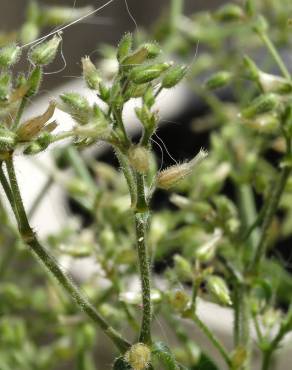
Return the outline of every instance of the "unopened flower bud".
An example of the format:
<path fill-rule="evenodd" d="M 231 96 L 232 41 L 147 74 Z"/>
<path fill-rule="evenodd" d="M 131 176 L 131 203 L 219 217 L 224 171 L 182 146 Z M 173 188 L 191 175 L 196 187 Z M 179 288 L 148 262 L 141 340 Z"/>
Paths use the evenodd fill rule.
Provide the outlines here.
<path fill-rule="evenodd" d="M 66 24 L 78 19 L 88 14 L 93 11 L 93 8 L 90 6 L 75 8 L 63 6 L 48 6 L 43 8 L 42 13 L 42 25 L 50 26 L 54 26 Z"/>
<path fill-rule="evenodd" d="M 225 71 L 220 71 L 211 76 L 205 83 L 206 87 L 211 90 L 224 87 L 230 83 L 233 77 L 233 74 L 229 72 Z"/>
<path fill-rule="evenodd" d="M 119 62 L 121 61 L 128 56 L 131 51 L 132 48 L 133 38 L 131 33 L 126 33 L 122 38 L 118 46 L 117 57 L 117 58 Z"/>
<path fill-rule="evenodd" d="M 36 95 L 39 90 L 42 78 L 42 70 L 40 66 L 36 66 L 33 70 L 28 79 L 27 83 L 29 87 L 28 86 L 28 90 L 26 94 L 27 97 L 31 97 L 35 95 Z"/>
<path fill-rule="evenodd" d="M 253 118 L 249 119 L 245 119 L 243 120 L 243 124 L 255 130 L 260 133 L 265 133 L 269 134 L 274 133 L 278 131 L 280 126 L 279 118 L 274 114 L 263 114 Z"/>
<path fill-rule="evenodd" d="M 222 238 L 222 233 L 221 229 L 215 229 L 213 236 L 205 243 L 197 248 L 195 252 L 195 255 L 198 260 L 202 262 L 207 262 L 211 260 L 214 256 L 218 245 Z"/>
<path fill-rule="evenodd" d="M 263 325 L 268 328 L 272 328 L 278 323 L 279 323 L 281 316 L 281 311 L 273 308 L 270 308 L 266 310 L 262 317 Z"/>
<path fill-rule="evenodd" d="M 143 84 L 139 85 L 132 83 L 130 83 L 124 94 L 125 101 L 126 101 L 132 98 L 137 98 L 142 97 L 147 89 L 148 85 L 149 84 Z"/>
<path fill-rule="evenodd" d="M 108 102 L 108 101 L 110 97 L 110 89 L 107 87 L 101 82 L 100 81 L 99 88 L 99 96 L 104 102 Z"/>
<path fill-rule="evenodd" d="M 34 65 L 47 65 L 51 63 L 54 59 L 57 53 L 58 48 L 60 43 L 62 39 L 59 35 L 54 35 L 50 40 L 42 42 L 42 43 L 38 45 L 33 47 L 30 51 L 30 53 L 29 58 Z"/>
<path fill-rule="evenodd" d="M 62 110 L 66 112 L 71 115 L 74 120 L 83 125 L 88 123 L 90 118 L 91 110 L 88 100 L 83 96 L 78 93 L 71 92 L 73 93 L 65 93 L 60 96 L 62 103 L 59 107 Z"/>
<path fill-rule="evenodd" d="M 259 72 L 259 82 L 264 92 L 267 93 L 272 92 L 282 94 L 288 94 L 292 92 L 292 83 L 283 77 L 277 76 L 263 72 Z"/>
<path fill-rule="evenodd" d="M 4 101 L 8 99 L 11 91 L 11 77 L 10 73 L 4 73 L 0 74 L 0 101 Z"/>
<path fill-rule="evenodd" d="M 245 55 L 243 59 L 243 62 L 247 78 L 253 81 L 258 81 L 259 75 L 259 70 L 257 66 L 253 60 L 246 55 Z"/>
<path fill-rule="evenodd" d="M 20 31 L 20 39 L 23 45 L 24 44 L 28 44 L 33 41 L 37 39 L 40 33 L 40 27 L 34 22 L 25 22 Z"/>
<path fill-rule="evenodd" d="M 192 203 L 189 198 L 183 196 L 178 194 L 172 194 L 170 198 L 171 203 L 172 203 L 177 207 L 181 209 L 183 209 L 191 206 L 192 204 Z"/>
<path fill-rule="evenodd" d="M 144 95 L 143 98 L 143 102 L 148 109 L 149 109 L 154 105 L 155 101 L 155 97 L 154 92 L 152 86 L 148 86 L 147 90 L 146 90 Z"/>
<path fill-rule="evenodd" d="M 166 63 L 161 63 L 152 65 L 136 67 L 134 67 L 129 76 L 130 80 L 137 84 L 142 84 L 150 82 L 156 79 L 161 76 L 161 74 L 171 67 L 172 63 L 168 62 L 164 62 Z"/>
<path fill-rule="evenodd" d="M 133 345 L 132 345 L 130 349 L 125 354 L 124 358 L 131 366 L 133 370 L 143 370 L 147 369 L 147 368 L 150 363 L 151 359 L 151 352 L 150 348 L 146 345 L 142 343 L 137 343 Z"/>
<path fill-rule="evenodd" d="M 183 257 L 177 254 L 173 257 L 175 266 L 174 267 L 175 271 L 180 279 L 184 281 L 191 280 L 192 278 L 192 269 L 191 265 L 189 261 Z"/>
<path fill-rule="evenodd" d="M 201 162 L 207 155 L 207 151 L 201 150 L 191 161 L 180 164 L 175 165 L 168 168 L 158 173 L 157 178 L 157 188 L 168 189 L 175 185 L 191 173 L 195 166 Z"/>
<path fill-rule="evenodd" d="M 187 71 L 187 67 L 185 66 L 180 65 L 178 66 L 173 67 L 167 71 L 163 78 L 162 83 L 162 87 L 168 89 L 173 87 L 177 85 L 185 76 Z"/>
<path fill-rule="evenodd" d="M 82 63 L 83 71 L 83 76 L 86 82 L 88 87 L 93 90 L 99 90 L 99 83 L 101 82 L 101 78 L 95 66 L 92 62 L 88 56 L 85 57 L 81 59 Z"/>
<path fill-rule="evenodd" d="M 137 107 L 135 110 L 136 114 L 138 118 L 141 122 L 146 130 L 152 134 L 156 127 L 158 119 L 157 115 L 155 113 L 151 112 L 149 108 L 145 105 L 141 106 L 143 107 Z"/>
<path fill-rule="evenodd" d="M 27 155 L 34 155 L 46 150 L 51 142 L 51 134 L 46 132 L 47 133 L 43 133 L 41 138 L 38 138 L 37 140 L 26 147 L 23 153 Z"/>
<path fill-rule="evenodd" d="M 219 8 L 219 10 L 215 13 L 214 17 L 218 20 L 224 22 L 235 21 L 244 19 L 245 15 L 244 10 L 239 6 L 235 4 L 226 4 Z"/>
<path fill-rule="evenodd" d="M 121 62 L 124 67 L 127 67 L 141 64 L 147 60 L 147 59 L 151 59 L 156 57 L 157 56 L 158 56 L 161 51 L 160 47 L 157 44 L 153 43 L 146 43 L 140 47 L 131 54 L 124 58 Z"/>
<path fill-rule="evenodd" d="M 0 66 L 6 68 L 10 67 L 11 66 L 16 63 L 20 56 L 21 51 L 20 47 L 13 43 L 13 44 L 8 45 L 1 48 L 0 49 Z"/>
<path fill-rule="evenodd" d="M 230 292 L 228 287 L 226 283 L 221 277 L 213 275 L 212 275 L 208 277 L 207 282 L 207 288 L 209 292 L 218 303 L 225 305 L 231 305 L 232 303 L 230 296 Z"/>
<path fill-rule="evenodd" d="M 265 33 L 268 29 L 268 23 L 266 19 L 263 15 L 259 15 L 257 18 L 255 23 L 253 27 L 254 31 L 260 34 L 263 33 Z"/>
<path fill-rule="evenodd" d="M 0 126 L 0 152 L 9 150 L 14 148 L 14 146 L 16 142 L 16 134 L 5 128 Z"/>
<path fill-rule="evenodd" d="M 279 99 L 276 95 L 272 93 L 268 93 L 260 96 L 251 102 L 251 104 L 241 112 L 241 116 L 244 118 L 252 118 L 258 115 L 272 111 L 276 109 L 279 103 Z"/>
<path fill-rule="evenodd" d="M 141 173 L 146 173 L 149 169 L 149 151 L 144 147 L 138 145 L 134 145 L 132 146 L 131 146 L 128 152 L 128 155 L 129 161 L 132 167 L 137 171 Z"/>

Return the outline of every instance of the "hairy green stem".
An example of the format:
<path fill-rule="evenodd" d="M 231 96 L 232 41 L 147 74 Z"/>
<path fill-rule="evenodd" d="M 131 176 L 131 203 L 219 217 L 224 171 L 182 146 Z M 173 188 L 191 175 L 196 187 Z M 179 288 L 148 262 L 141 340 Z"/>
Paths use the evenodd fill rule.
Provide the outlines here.
<path fill-rule="evenodd" d="M 255 203 L 254 195 L 251 186 L 247 184 L 244 184 L 239 187 L 238 191 L 238 195 L 240 207 L 241 215 L 244 222 L 244 229 L 248 228 L 248 226 L 253 224 L 257 219 L 257 213 Z M 259 241 L 260 236 L 259 231 L 255 226 L 250 232 L 250 241 L 251 249 L 254 250 Z"/>
<path fill-rule="evenodd" d="M 262 259 L 265 254 L 269 239 L 269 230 L 274 216 L 276 212 L 283 192 L 287 181 L 291 171 L 291 169 L 285 166 L 281 171 L 277 180 L 273 191 L 271 195 L 270 199 L 267 199 L 268 203 L 263 222 L 261 236 L 255 252 L 254 257 L 249 268 L 250 271 L 257 271 L 259 267 L 260 263 Z"/>
<path fill-rule="evenodd" d="M 184 0 L 171 0 L 170 13 L 170 27 L 172 32 L 174 32 L 176 31 L 177 21 L 179 16 L 181 15 L 183 10 Z"/>
<path fill-rule="evenodd" d="M 133 172 L 128 162 L 128 160 L 119 149 L 115 148 L 115 153 L 116 155 L 122 170 L 127 183 L 131 199 L 131 204 L 132 208 L 136 208 L 137 198 L 137 188 Z"/>
<path fill-rule="evenodd" d="M 196 314 L 195 311 L 190 317 L 194 322 L 206 336 L 213 345 L 218 351 L 221 355 L 229 368 L 231 368 L 231 360 L 229 355 L 227 351 L 220 341 L 217 338 L 204 323 Z"/>
<path fill-rule="evenodd" d="M 267 32 L 265 32 L 261 30 L 256 31 L 267 48 L 271 55 L 275 61 L 284 77 L 290 80 L 291 78 L 290 74 L 285 64 L 279 54 L 274 45 L 266 33 Z"/>
<path fill-rule="evenodd" d="M 15 206 L 18 216 L 18 226 L 22 239 L 31 249 L 37 257 L 38 257 L 48 270 L 57 280 L 81 309 L 96 323 L 113 342 L 119 350 L 123 353 L 129 348 L 130 344 L 115 331 L 98 312 L 95 308 L 81 293 L 79 289 L 71 279 L 62 271 L 57 262 L 39 242 L 29 223 L 23 203 L 16 176 L 12 157 L 6 161 L 7 169 L 13 196 Z"/>
<path fill-rule="evenodd" d="M 142 294 L 142 300 L 143 310 L 141 327 L 140 332 L 140 336 L 139 340 L 144 343 L 151 344 L 151 327 L 152 313 L 151 294 L 150 271 L 150 266 L 147 246 L 146 241 L 146 231 L 149 215 L 147 211 L 143 213 L 135 213 L 135 221 L 136 231 L 137 247 L 139 266 L 140 271 Z"/>

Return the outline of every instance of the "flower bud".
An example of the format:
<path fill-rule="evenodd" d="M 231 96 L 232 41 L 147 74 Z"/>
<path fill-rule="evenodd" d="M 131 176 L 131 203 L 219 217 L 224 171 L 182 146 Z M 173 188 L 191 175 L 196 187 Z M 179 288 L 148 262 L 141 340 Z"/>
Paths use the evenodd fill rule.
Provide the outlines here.
<path fill-rule="evenodd" d="M 31 97 L 36 95 L 39 90 L 42 78 L 42 70 L 40 66 L 36 66 L 33 70 L 28 79 L 27 83 L 29 87 L 27 92 L 26 95 L 27 97 Z"/>
<path fill-rule="evenodd" d="M 254 0 L 246 0 L 245 4 L 244 8 L 245 7 L 246 14 L 250 17 L 253 17 L 255 13 L 255 5 L 253 1 Z"/>
<path fill-rule="evenodd" d="M 0 101 L 3 101 L 8 100 L 11 90 L 11 77 L 10 73 L 1 73 L 0 76 Z"/>
<path fill-rule="evenodd" d="M 185 76 L 187 71 L 187 67 L 182 65 L 177 66 L 173 67 L 167 71 L 163 78 L 162 83 L 162 87 L 168 89 L 173 87 L 177 85 Z"/>
<path fill-rule="evenodd" d="M 46 132 L 44 132 L 37 140 L 26 147 L 23 153 L 26 155 L 34 155 L 46 150 L 51 142 L 52 136 L 50 133 Z"/>
<path fill-rule="evenodd" d="M 229 72 L 225 71 L 220 71 L 220 72 L 213 74 L 205 83 L 205 85 L 208 89 L 213 90 L 219 88 L 224 87 L 229 84 L 232 78 L 233 78 L 233 74 Z"/>
<path fill-rule="evenodd" d="M 213 236 L 207 242 L 200 246 L 196 249 L 195 254 L 196 258 L 201 262 L 207 262 L 214 258 L 217 247 L 222 238 L 222 230 L 220 229 L 215 229 Z"/>
<path fill-rule="evenodd" d="M 208 277 L 207 282 L 207 288 L 209 292 L 215 299 L 218 303 L 225 305 L 231 305 L 232 303 L 230 296 L 229 288 L 228 287 L 226 283 L 221 277 L 213 275 L 212 275 Z"/>
<path fill-rule="evenodd" d="M 226 4 L 219 8 L 219 10 L 215 13 L 214 17 L 218 20 L 224 22 L 235 21 L 244 19 L 245 15 L 244 10 L 239 6 L 235 4 Z"/>
<path fill-rule="evenodd" d="M 189 198 L 183 196 L 178 194 L 172 194 L 170 198 L 171 203 L 172 203 L 177 207 L 181 209 L 187 208 L 191 206 L 192 204 L 192 203 Z"/>
<path fill-rule="evenodd" d="M 267 31 L 268 29 L 268 23 L 266 19 L 263 15 L 259 15 L 256 20 L 255 25 L 254 23 L 253 30 L 258 33 L 260 33 L 259 34 Z"/>
<path fill-rule="evenodd" d="M 141 108 L 139 107 L 136 108 L 135 111 L 138 118 L 141 122 L 146 130 L 150 132 L 152 134 L 156 127 L 158 119 L 157 115 L 149 110 L 147 106 L 143 105 Z"/>
<path fill-rule="evenodd" d="M 195 166 L 201 162 L 207 155 L 207 151 L 201 150 L 191 161 L 180 164 L 175 165 L 168 168 L 158 173 L 157 178 L 157 188 L 168 189 L 175 185 L 180 181 L 191 173 Z"/>
<path fill-rule="evenodd" d="M 42 26 L 54 26 L 66 24 L 78 19 L 88 14 L 93 11 L 93 7 L 89 6 L 79 8 L 75 8 L 63 6 L 48 6 L 43 8 L 41 22 L 42 20 Z"/>
<path fill-rule="evenodd" d="M 161 50 L 159 46 L 157 44 L 153 43 L 146 43 L 126 57 L 121 62 L 123 66 L 127 67 L 141 64 L 147 60 L 147 59 L 151 59 L 154 58 L 160 54 Z"/>
<path fill-rule="evenodd" d="M 131 51 L 132 48 L 133 38 L 131 33 L 126 33 L 122 38 L 118 46 L 117 57 L 117 58 L 119 62 L 126 58 Z"/>
<path fill-rule="evenodd" d="M 279 99 L 275 94 L 269 93 L 268 94 L 264 94 L 253 100 L 250 105 L 241 112 L 241 116 L 244 118 L 252 118 L 258 115 L 272 111 L 276 109 L 279 103 Z"/>
<path fill-rule="evenodd" d="M 5 128 L 0 126 L 0 152 L 6 151 L 14 148 L 14 147 L 16 143 L 16 134 Z"/>
<path fill-rule="evenodd" d="M 133 370 L 142 370 L 147 369 L 148 365 L 150 364 L 151 358 L 151 352 L 150 348 L 146 345 L 142 343 L 137 343 L 131 346 L 131 347 L 126 353 L 124 357 L 126 361 L 130 364 Z"/>
<path fill-rule="evenodd" d="M 125 101 L 127 101 L 132 98 L 137 98 L 142 97 L 147 89 L 148 85 L 149 84 L 143 84 L 139 85 L 132 83 L 130 83 L 127 88 L 124 94 Z"/>
<path fill-rule="evenodd" d="M 23 142 L 31 140 L 33 138 L 39 134 L 45 126 L 47 122 L 51 119 L 55 111 L 56 103 L 53 101 L 51 101 L 49 106 L 45 113 L 41 115 L 28 120 L 21 125 L 16 132 L 18 137 L 19 141 Z"/>
<path fill-rule="evenodd" d="M 243 120 L 243 124 L 255 130 L 260 133 L 272 134 L 278 131 L 280 126 L 279 118 L 274 114 L 263 114 L 251 119 L 245 119 Z"/>
<path fill-rule="evenodd" d="M 1 48 L 0 49 L 0 66 L 4 68 L 6 68 L 10 67 L 14 64 L 16 63 L 20 56 L 21 51 L 20 47 L 13 43 L 13 44 L 8 45 Z"/>
<path fill-rule="evenodd" d="M 154 93 L 153 88 L 152 86 L 148 86 L 147 90 L 146 90 L 144 95 L 143 98 L 143 102 L 148 109 L 149 109 L 154 105 L 155 101 L 155 97 Z"/>
<path fill-rule="evenodd" d="M 108 101 L 110 97 L 110 89 L 105 86 L 101 81 L 99 84 L 99 96 L 104 102 L 108 102 Z"/>
<path fill-rule="evenodd" d="M 56 55 L 59 45 L 62 39 L 59 35 L 54 35 L 50 40 L 42 42 L 42 43 L 35 46 L 30 50 L 29 58 L 31 62 L 35 65 L 47 65 L 51 63 L 54 59 Z"/>
<path fill-rule="evenodd" d="M 85 57 L 81 59 L 82 63 L 83 71 L 83 76 L 86 82 L 88 87 L 93 90 L 98 90 L 99 88 L 99 83 L 101 82 L 101 78 L 94 64 L 93 64 L 88 56 Z"/>
<path fill-rule="evenodd" d="M 288 94 L 292 92 L 292 83 L 286 79 L 282 77 L 266 73 L 261 71 L 259 74 L 259 82 L 264 92 L 267 93 L 272 92 L 282 94 Z"/>
<path fill-rule="evenodd" d="M 60 96 L 62 103 L 59 107 L 62 110 L 66 112 L 71 115 L 73 119 L 82 125 L 87 124 L 89 121 L 91 110 L 88 100 L 83 96 L 78 93 L 71 92 L 73 93 L 65 93 Z"/>
<path fill-rule="evenodd" d="M 184 281 L 186 281 L 191 280 L 193 275 L 192 273 L 192 269 L 191 265 L 189 261 L 183 257 L 177 254 L 177 255 L 174 256 L 174 267 L 175 271 L 180 279 Z"/>
<path fill-rule="evenodd" d="M 246 77 L 254 81 L 258 81 L 259 75 L 259 70 L 257 66 L 253 60 L 252 59 L 245 55 L 243 59 L 244 68 L 246 69 Z"/>
<path fill-rule="evenodd" d="M 32 22 L 25 22 L 21 28 L 20 33 L 20 39 L 23 45 L 24 44 L 28 44 L 37 39 L 40 33 L 40 28 L 36 23 Z"/>
<path fill-rule="evenodd" d="M 129 161 L 132 167 L 137 171 L 145 174 L 149 169 L 149 151 L 144 147 L 138 145 L 135 145 L 131 146 L 128 152 L 128 155 Z"/>
<path fill-rule="evenodd" d="M 154 80 L 161 76 L 162 73 L 171 67 L 172 63 L 170 62 L 167 62 L 163 63 L 155 64 L 153 65 L 141 66 L 133 68 L 129 76 L 130 80 L 137 84 L 142 84 L 153 81 Z"/>

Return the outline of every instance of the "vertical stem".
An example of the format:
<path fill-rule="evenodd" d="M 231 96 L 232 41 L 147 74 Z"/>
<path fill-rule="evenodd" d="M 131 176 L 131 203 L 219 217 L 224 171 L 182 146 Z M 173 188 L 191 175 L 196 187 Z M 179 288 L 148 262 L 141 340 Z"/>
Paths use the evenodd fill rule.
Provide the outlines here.
<path fill-rule="evenodd" d="M 129 191 L 131 199 L 131 204 L 132 208 L 136 208 L 137 198 L 137 188 L 134 177 L 133 172 L 130 166 L 129 165 L 127 158 L 124 156 L 120 150 L 116 148 L 115 151 L 117 158 L 121 167 L 128 186 Z"/>
<path fill-rule="evenodd" d="M 263 222 L 261 237 L 257 246 L 253 260 L 249 268 L 250 271 L 257 271 L 259 267 L 261 260 L 265 254 L 268 243 L 269 237 L 269 231 L 274 215 L 277 210 L 281 196 L 284 190 L 286 183 L 292 169 L 286 167 L 281 170 L 279 177 L 276 182 L 273 193 L 272 192 L 271 198 L 267 200 L 269 202 L 267 208 Z"/>
<path fill-rule="evenodd" d="M 216 337 L 210 330 L 200 319 L 196 314 L 197 313 L 193 313 L 191 317 L 191 318 L 194 322 L 206 336 L 210 341 L 213 345 L 219 352 L 222 356 L 228 367 L 229 368 L 231 368 L 231 361 L 228 352 Z"/>
<path fill-rule="evenodd" d="M 174 32 L 175 32 L 177 23 L 178 16 L 182 14 L 184 2 L 184 0 L 173 0 L 171 1 L 170 14 L 170 23 L 171 31 Z"/>
<path fill-rule="evenodd" d="M 238 193 L 240 209 L 244 223 L 244 227 L 246 228 L 253 224 L 257 218 L 257 213 L 255 205 L 254 195 L 251 186 L 247 184 L 244 184 L 239 187 Z M 250 240 L 251 248 L 254 252 L 254 250 L 259 241 L 260 236 L 258 229 L 254 229 L 250 235 Z"/>
<path fill-rule="evenodd" d="M 274 45 L 266 33 L 260 30 L 256 30 L 256 31 L 267 48 L 271 55 L 274 59 L 284 77 L 290 80 L 291 78 L 290 74 L 283 61 L 279 54 Z"/>
<path fill-rule="evenodd" d="M 147 221 L 149 215 L 147 211 L 146 213 L 135 213 L 135 223 L 136 229 L 137 249 L 138 255 L 142 292 L 142 300 L 143 310 L 141 327 L 140 332 L 140 336 L 139 340 L 144 343 L 151 344 L 151 325 L 152 313 L 151 296 L 150 273 L 150 266 L 147 247 L 146 242 L 146 233 Z"/>

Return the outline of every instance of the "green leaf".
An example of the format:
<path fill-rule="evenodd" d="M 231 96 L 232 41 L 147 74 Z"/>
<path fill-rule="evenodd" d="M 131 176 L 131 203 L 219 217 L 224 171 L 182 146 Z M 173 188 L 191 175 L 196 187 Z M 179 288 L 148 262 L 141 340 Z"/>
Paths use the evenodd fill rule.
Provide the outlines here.
<path fill-rule="evenodd" d="M 174 356 L 167 345 L 165 343 L 161 342 L 155 342 L 152 347 L 152 354 L 162 361 L 164 365 L 165 365 L 167 370 L 178 370 L 179 368 L 177 364 Z"/>

